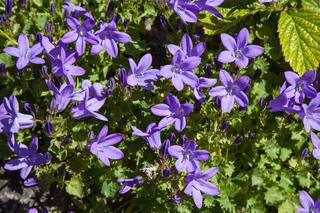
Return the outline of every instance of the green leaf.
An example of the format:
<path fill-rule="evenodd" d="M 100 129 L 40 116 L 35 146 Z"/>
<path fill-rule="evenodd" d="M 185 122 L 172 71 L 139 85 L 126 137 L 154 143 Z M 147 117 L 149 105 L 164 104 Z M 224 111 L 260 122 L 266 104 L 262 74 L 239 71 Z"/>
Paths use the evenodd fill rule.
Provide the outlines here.
<path fill-rule="evenodd" d="M 318 0 L 302 0 L 302 6 L 306 9 L 314 10 L 315 11 L 319 13 L 320 13 L 320 1 Z"/>
<path fill-rule="evenodd" d="M 76 177 L 72 177 L 70 181 L 67 181 L 66 189 L 67 193 L 69 193 L 71 195 L 78 196 L 76 197 L 82 198 L 84 196 L 83 191 L 83 185 L 82 181 L 80 177 L 74 176 Z"/>
<path fill-rule="evenodd" d="M 119 185 L 118 184 L 114 182 L 110 182 L 110 180 L 106 181 L 104 181 L 101 189 L 101 193 L 108 198 L 111 198 L 115 196 L 119 188 Z"/>
<path fill-rule="evenodd" d="M 280 16 L 278 27 L 280 41 L 282 48 L 286 61 L 290 63 L 291 67 L 300 74 L 302 74 L 309 70 L 316 69 L 320 62 L 320 20 L 319 15 L 315 11 L 307 10 L 302 10 L 298 11 L 283 11 Z"/>
<path fill-rule="evenodd" d="M 275 204 L 281 202 L 284 198 L 284 196 L 281 190 L 280 191 L 277 187 L 273 186 L 269 188 L 268 188 L 267 192 L 265 194 L 265 199 L 268 205 L 269 204 Z"/>

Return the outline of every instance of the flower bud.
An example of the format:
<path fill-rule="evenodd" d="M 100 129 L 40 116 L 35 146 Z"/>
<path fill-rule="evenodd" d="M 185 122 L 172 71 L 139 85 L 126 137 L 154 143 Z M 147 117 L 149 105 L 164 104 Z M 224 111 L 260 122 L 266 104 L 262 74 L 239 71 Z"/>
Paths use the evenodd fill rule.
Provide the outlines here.
<path fill-rule="evenodd" d="M 176 136 L 173 132 L 169 132 L 167 136 L 167 138 L 171 141 L 169 142 L 174 142 L 176 140 Z"/>
<path fill-rule="evenodd" d="M 41 42 L 42 38 L 42 36 L 41 32 L 37 32 L 36 35 L 36 43 L 37 43 Z"/>
<path fill-rule="evenodd" d="M 49 79 L 50 77 L 48 73 L 48 69 L 46 65 L 43 65 L 41 69 L 41 72 L 43 76 L 45 79 Z"/>
<path fill-rule="evenodd" d="M 1 16 L 0 14 L 0 23 L 4 23 L 8 20 L 7 19 L 6 15 L 2 14 Z"/>
<path fill-rule="evenodd" d="M 163 170 L 163 175 L 166 179 L 167 178 L 171 175 L 171 169 L 169 168 L 167 168 Z"/>
<path fill-rule="evenodd" d="M 46 22 L 44 28 L 46 33 L 50 33 L 52 29 L 52 26 L 50 22 Z"/>
<path fill-rule="evenodd" d="M 177 32 L 179 31 L 179 27 L 180 28 L 178 23 L 175 23 L 173 26 L 174 31 Z"/>
<path fill-rule="evenodd" d="M 223 62 L 222 64 L 219 60 L 218 62 L 218 57 L 214 57 L 214 59 L 215 65 L 217 70 L 220 70 L 222 68 L 223 64 Z"/>
<path fill-rule="evenodd" d="M 181 202 L 182 198 L 177 195 L 173 195 L 175 196 L 172 196 L 172 200 L 177 204 L 179 204 Z"/>
<path fill-rule="evenodd" d="M 34 114 L 35 113 L 35 109 L 34 105 L 33 105 L 29 103 L 25 103 L 24 105 L 24 109 L 28 112 Z"/>
<path fill-rule="evenodd" d="M 179 143 L 182 145 L 189 140 L 188 139 L 186 136 L 186 135 L 181 135 L 179 138 Z"/>
<path fill-rule="evenodd" d="M 125 18 L 123 22 L 123 25 L 126 30 L 128 28 L 129 20 L 130 19 Z"/>
<path fill-rule="evenodd" d="M 222 132 L 224 132 L 228 129 L 229 125 L 229 121 L 224 121 L 221 125 L 220 127 Z"/>
<path fill-rule="evenodd" d="M 56 11 L 55 6 L 53 3 L 51 5 L 50 3 L 50 8 L 49 8 L 51 13 L 54 14 L 55 14 Z"/>
<path fill-rule="evenodd" d="M 264 98 L 259 98 L 258 103 L 259 107 L 262 108 L 264 103 Z"/>
<path fill-rule="evenodd" d="M 1 63 L 3 64 L 0 64 L 0 76 L 6 76 L 7 74 L 6 68 L 5 64 Z"/>
<path fill-rule="evenodd" d="M 219 110 L 221 107 L 221 96 L 216 96 L 215 98 L 214 96 L 215 105 Z"/>
<path fill-rule="evenodd" d="M 119 14 L 115 14 L 112 18 L 112 22 L 113 21 L 116 23 L 118 23 L 120 19 L 121 18 Z"/>
<path fill-rule="evenodd" d="M 234 144 L 238 145 L 243 142 L 243 138 L 244 139 L 242 135 L 238 136 L 236 139 L 235 137 Z"/>
<path fill-rule="evenodd" d="M 162 28 L 166 28 L 167 27 L 167 23 L 164 16 L 162 15 L 160 15 L 159 19 L 160 25 L 161 23 Z"/>
<path fill-rule="evenodd" d="M 118 71 L 119 81 L 120 79 L 120 84 L 124 86 L 127 84 L 127 73 L 125 69 L 124 68 L 120 68 Z"/>
<path fill-rule="evenodd" d="M 307 156 L 308 152 L 308 148 L 304 148 L 301 153 L 301 158 L 303 159 Z"/>
<path fill-rule="evenodd" d="M 210 77 L 212 74 L 212 66 L 209 64 L 205 64 L 204 67 L 205 75 L 206 77 Z"/>
<path fill-rule="evenodd" d="M 53 131 L 53 126 L 51 122 L 51 119 L 47 119 L 44 124 L 45 130 L 49 136 L 50 135 L 52 134 L 54 130 Z"/>
<path fill-rule="evenodd" d="M 4 4 L 5 2 L 5 11 L 8 15 L 9 14 L 12 12 L 13 2 L 12 0 L 5 0 Z"/>
<path fill-rule="evenodd" d="M 162 157 L 167 158 L 169 157 L 168 148 L 170 147 L 171 143 L 172 142 L 168 139 L 166 139 L 162 145 L 160 153 Z"/>

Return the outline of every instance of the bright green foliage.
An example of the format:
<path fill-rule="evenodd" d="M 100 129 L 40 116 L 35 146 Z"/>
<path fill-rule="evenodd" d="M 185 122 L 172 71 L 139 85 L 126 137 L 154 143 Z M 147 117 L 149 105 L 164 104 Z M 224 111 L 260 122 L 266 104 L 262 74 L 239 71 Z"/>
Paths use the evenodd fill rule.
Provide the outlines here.
<path fill-rule="evenodd" d="M 316 69 L 320 62 L 320 22 L 319 13 L 315 11 L 311 10 L 301 10 L 297 11 L 283 11 L 280 16 L 278 28 L 279 36 L 285 58 L 290 64 L 294 70 L 301 74 L 309 70 Z"/>

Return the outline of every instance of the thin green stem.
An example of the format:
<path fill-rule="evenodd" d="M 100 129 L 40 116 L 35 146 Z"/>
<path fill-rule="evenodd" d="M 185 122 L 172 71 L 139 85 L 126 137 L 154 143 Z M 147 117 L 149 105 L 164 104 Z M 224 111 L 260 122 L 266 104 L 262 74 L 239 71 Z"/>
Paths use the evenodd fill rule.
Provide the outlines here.
<path fill-rule="evenodd" d="M 2 35 L 12 42 L 16 45 L 17 45 L 17 41 L 9 36 L 9 35 L 0 29 L 0 34 Z"/>

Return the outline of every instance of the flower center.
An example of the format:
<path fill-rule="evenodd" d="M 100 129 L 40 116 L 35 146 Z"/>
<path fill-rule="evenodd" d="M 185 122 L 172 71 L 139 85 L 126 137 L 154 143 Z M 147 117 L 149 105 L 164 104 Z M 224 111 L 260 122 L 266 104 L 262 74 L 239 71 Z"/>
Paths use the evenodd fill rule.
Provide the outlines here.
<path fill-rule="evenodd" d="M 241 58 L 243 54 L 242 54 L 241 50 L 236 50 L 235 55 L 236 58 Z"/>
<path fill-rule="evenodd" d="M 86 33 L 84 29 L 82 28 L 84 27 L 79 27 L 77 31 L 77 32 L 81 37 L 85 36 L 85 32 Z"/>
<path fill-rule="evenodd" d="M 174 116 L 179 117 L 180 117 L 184 115 L 184 111 L 183 108 L 180 108 L 176 109 L 174 113 L 173 112 Z"/>
<path fill-rule="evenodd" d="M 186 150 L 183 154 L 183 159 L 188 161 L 192 159 L 193 157 L 192 152 L 190 150 Z"/>
<path fill-rule="evenodd" d="M 301 91 L 304 87 L 304 82 L 300 82 L 296 84 L 296 89 L 295 87 L 296 91 Z"/>

